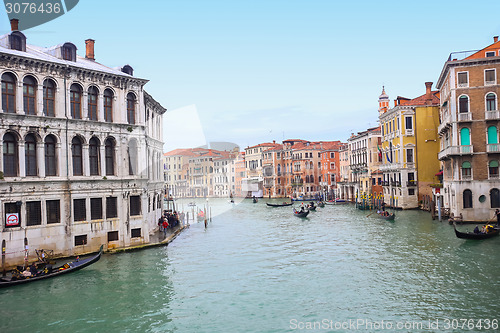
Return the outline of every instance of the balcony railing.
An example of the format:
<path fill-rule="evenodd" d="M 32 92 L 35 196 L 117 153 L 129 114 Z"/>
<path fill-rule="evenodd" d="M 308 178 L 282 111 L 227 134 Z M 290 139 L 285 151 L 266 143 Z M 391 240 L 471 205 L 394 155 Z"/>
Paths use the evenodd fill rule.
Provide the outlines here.
<path fill-rule="evenodd" d="M 473 154 L 473 146 L 471 145 L 468 145 L 464 146 L 451 146 L 446 148 L 438 153 L 438 159 L 443 159 L 449 156 L 456 155 L 462 155 Z"/>
<path fill-rule="evenodd" d="M 407 181 L 407 187 L 413 187 L 417 186 L 417 181 Z"/>
<path fill-rule="evenodd" d="M 486 111 L 485 115 L 485 119 L 488 120 L 496 120 L 500 119 L 500 111 L 496 110 L 491 110 L 493 111 Z"/>
<path fill-rule="evenodd" d="M 441 133 L 451 122 L 451 116 L 448 112 L 447 114 L 443 115 L 442 121 L 440 125 L 438 127 L 438 133 Z"/>
<path fill-rule="evenodd" d="M 486 149 L 487 152 L 490 153 L 500 153 L 500 144 L 487 144 Z"/>
<path fill-rule="evenodd" d="M 472 180 L 472 175 L 462 175 L 462 177 L 461 177 L 463 181 L 468 181 Z"/>
<path fill-rule="evenodd" d="M 463 113 L 458 113 L 458 121 L 461 122 L 465 122 L 472 121 L 472 113 L 470 112 L 461 112 Z"/>

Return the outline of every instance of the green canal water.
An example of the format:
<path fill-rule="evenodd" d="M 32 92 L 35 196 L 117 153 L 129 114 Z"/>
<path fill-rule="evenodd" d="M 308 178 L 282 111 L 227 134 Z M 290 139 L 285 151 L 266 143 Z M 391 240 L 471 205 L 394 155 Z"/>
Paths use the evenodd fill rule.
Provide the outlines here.
<path fill-rule="evenodd" d="M 385 221 L 349 205 L 329 206 L 312 213 L 305 220 L 291 215 L 291 207 L 269 208 L 262 199 L 255 205 L 248 200 L 233 206 L 225 200 L 211 201 L 213 219 L 206 230 L 203 223 L 193 223 L 168 246 L 112 255 L 104 255 L 98 263 L 70 275 L 26 285 L 1 290 L 0 332 L 314 332 L 484 332 L 499 332 L 494 323 L 500 319 L 500 237 L 483 241 L 457 240 L 449 223 L 433 221 L 428 213 L 413 211 L 397 212 L 395 223 Z M 462 319 L 471 319 L 464 326 Z"/>

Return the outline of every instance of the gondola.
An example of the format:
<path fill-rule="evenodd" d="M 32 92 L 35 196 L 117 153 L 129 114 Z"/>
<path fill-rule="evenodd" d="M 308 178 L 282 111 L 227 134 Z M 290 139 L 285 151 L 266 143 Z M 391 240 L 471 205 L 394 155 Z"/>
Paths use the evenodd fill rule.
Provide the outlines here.
<path fill-rule="evenodd" d="M 257 203 L 258 201 L 258 199 L 257 198 L 253 198 L 253 203 Z"/>
<path fill-rule="evenodd" d="M 491 238 L 498 235 L 500 231 L 500 229 L 496 228 L 494 228 L 492 232 L 486 233 L 482 233 L 466 232 L 466 233 L 458 231 L 455 224 L 453 224 L 455 233 L 458 238 L 464 239 L 468 239 L 479 240 Z"/>
<path fill-rule="evenodd" d="M 308 210 L 315 211 L 317 207 L 315 206 L 308 205 L 308 207 L 307 205 Z"/>
<path fill-rule="evenodd" d="M 290 203 L 274 204 L 270 203 L 266 203 L 267 206 L 272 207 L 281 207 L 290 206 L 294 203 L 292 202 Z"/>
<path fill-rule="evenodd" d="M 294 216 L 301 217 L 305 217 L 309 214 L 309 210 L 301 211 L 294 210 Z"/>
<path fill-rule="evenodd" d="M 321 201 L 321 202 L 318 203 L 318 207 L 322 208 L 325 207 L 325 203 Z"/>
<path fill-rule="evenodd" d="M 92 264 L 98 261 L 102 255 L 103 249 L 103 245 L 101 245 L 98 253 L 90 257 L 83 259 L 76 260 L 65 264 L 61 266 L 53 268 L 51 273 L 47 273 L 45 274 L 27 278 L 15 280 L 11 280 L 11 278 L 4 278 L 6 277 L 0 279 L 0 288 L 7 287 L 36 281 L 59 276 L 65 274 L 73 272 L 79 270 Z"/>
<path fill-rule="evenodd" d="M 381 214 L 379 214 L 380 218 L 384 219 L 385 220 L 393 221 L 395 218 L 395 214 L 393 213 L 388 214 L 390 215 L 385 216 Z"/>

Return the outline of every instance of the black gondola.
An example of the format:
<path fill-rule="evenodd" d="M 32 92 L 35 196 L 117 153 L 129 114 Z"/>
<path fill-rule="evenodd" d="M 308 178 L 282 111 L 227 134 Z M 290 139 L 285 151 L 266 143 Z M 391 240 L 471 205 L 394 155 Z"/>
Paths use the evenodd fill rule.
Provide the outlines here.
<path fill-rule="evenodd" d="M 498 235 L 500 231 L 500 229 L 496 228 L 492 228 L 494 230 L 487 233 L 482 233 L 466 232 L 466 233 L 458 231 L 455 224 L 453 224 L 455 233 L 458 238 L 464 239 L 468 239 L 479 240 L 491 238 Z"/>
<path fill-rule="evenodd" d="M 270 203 L 266 203 L 267 206 L 272 207 L 281 207 L 290 206 L 294 203 L 292 202 L 290 203 L 274 204 Z"/>
<path fill-rule="evenodd" d="M 325 207 L 325 203 L 321 201 L 318 203 L 318 207 L 322 208 Z"/>
<path fill-rule="evenodd" d="M 309 214 L 309 210 L 301 211 L 294 210 L 294 216 L 301 217 L 305 217 Z"/>
<path fill-rule="evenodd" d="M 52 269 L 52 272 L 50 272 L 32 277 L 13 280 L 8 278 L 0 278 L 0 288 L 12 286 L 36 281 L 54 277 L 58 276 L 79 270 L 92 264 L 98 261 L 102 254 L 103 248 L 102 244 L 99 251 L 96 255 L 83 259 L 77 261 L 73 261 Z"/>
<path fill-rule="evenodd" d="M 395 214 L 393 213 L 389 213 L 388 215 L 384 215 L 380 214 L 379 215 L 381 218 L 386 220 L 393 221 L 395 218 Z"/>

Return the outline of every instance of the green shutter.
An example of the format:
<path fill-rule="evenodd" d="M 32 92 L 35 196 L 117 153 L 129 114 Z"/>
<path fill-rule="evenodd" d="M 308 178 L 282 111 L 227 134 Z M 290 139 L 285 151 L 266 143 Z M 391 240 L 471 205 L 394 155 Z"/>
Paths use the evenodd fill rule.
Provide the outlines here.
<path fill-rule="evenodd" d="M 488 138 L 488 144 L 498 144 L 498 140 L 497 129 L 495 126 L 491 126 L 487 128 Z"/>
<path fill-rule="evenodd" d="M 467 146 L 470 145 L 470 130 L 467 128 L 462 128 L 460 132 L 461 145 L 463 146 Z"/>

